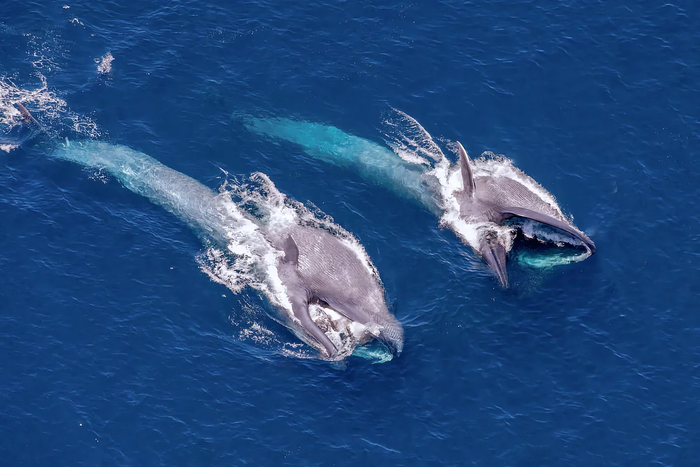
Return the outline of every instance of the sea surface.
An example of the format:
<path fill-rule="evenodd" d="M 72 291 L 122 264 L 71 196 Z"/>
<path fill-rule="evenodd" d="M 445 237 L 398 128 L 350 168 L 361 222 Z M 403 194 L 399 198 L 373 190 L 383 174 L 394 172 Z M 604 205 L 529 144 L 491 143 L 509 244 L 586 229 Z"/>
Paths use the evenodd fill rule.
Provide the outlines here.
<path fill-rule="evenodd" d="M 690 1 L 358 1 L 49 1 L 3 0 L 0 9 L 0 368 L 0 466 L 354 466 L 359 465 L 588 466 L 700 466 L 700 46 L 700 5 Z M 138 150 L 216 190 L 232 178 L 262 171 L 290 198 L 315 205 L 361 242 L 382 277 L 388 304 L 405 329 L 404 353 L 385 364 L 350 356 L 343 366 L 323 361 L 266 313 L 265 299 L 249 287 L 237 292 L 213 280 L 202 261 L 207 248 L 185 223 L 106 174 L 51 157 L 37 140 L 49 135 L 54 140 L 94 139 Z M 387 111 L 409 114 L 438 142 L 461 142 L 473 158 L 488 150 L 505 156 L 553 194 L 562 208 L 596 244 L 598 253 L 583 261 L 544 270 L 513 272 L 511 287 L 504 290 L 469 248 L 430 211 L 362 178 L 356 171 L 314 159 L 295 143 L 269 140 L 244 128 L 239 115 L 291 118 L 330 126 L 385 146 Z M 12 103 L 23 101 L 46 131 L 38 136 L 20 120 Z"/>

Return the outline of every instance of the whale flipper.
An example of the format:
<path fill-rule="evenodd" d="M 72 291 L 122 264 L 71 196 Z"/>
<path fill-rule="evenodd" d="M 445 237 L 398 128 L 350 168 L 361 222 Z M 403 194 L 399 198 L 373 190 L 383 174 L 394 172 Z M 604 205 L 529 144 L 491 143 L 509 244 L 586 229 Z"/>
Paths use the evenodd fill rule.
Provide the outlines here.
<path fill-rule="evenodd" d="M 323 346 L 329 357 L 333 357 L 337 352 L 336 348 L 326 335 L 316 324 L 311 318 L 309 312 L 309 293 L 301 287 L 288 287 L 287 291 L 294 315 L 306 331 L 317 341 Z M 293 265 L 296 269 L 298 265 L 299 250 L 297 245 L 290 234 L 284 242 L 283 249 L 285 254 L 283 262 Z M 311 297 L 313 300 L 317 297 Z"/>
<path fill-rule="evenodd" d="M 290 293 L 290 300 L 294 315 L 299 321 L 304 329 L 317 341 L 323 346 L 329 357 L 333 357 L 338 350 L 326 335 L 316 324 L 311 318 L 308 310 L 309 301 L 300 294 Z"/>
<path fill-rule="evenodd" d="M 506 207 L 500 209 L 502 218 L 501 222 L 509 219 L 513 217 L 519 217 L 531 219 L 551 226 L 561 230 L 573 236 L 582 242 L 587 249 L 593 254 L 596 250 L 595 244 L 584 234 L 566 223 L 545 214 L 519 207 Z"/>
<path fill-rule="evenodd" d="M 475 194 L 476 188 L 470 161 L 468 155 L 463 147 L 460 142 L 457 142 L 459 150 L 460 161 L 460 165 L 463 182 L 463 189 L 466 194 L 471 197 Z"/>
<path fill-rule="evenodd" d="M 334 310 L 351 320 L 359 323 L 366 324 L 370 321 L 370 316 L 359 307 L 354 305 L 337 300 L 330 297 L 319 297 L 325 302 Z"/>

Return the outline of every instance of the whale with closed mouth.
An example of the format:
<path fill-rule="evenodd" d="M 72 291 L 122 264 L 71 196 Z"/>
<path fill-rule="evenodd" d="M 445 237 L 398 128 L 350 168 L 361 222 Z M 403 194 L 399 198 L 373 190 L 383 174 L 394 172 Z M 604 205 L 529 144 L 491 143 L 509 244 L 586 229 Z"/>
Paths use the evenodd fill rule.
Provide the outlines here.
<path fill-rule="evenodd" d="M 170 168 L 144 153 L 125 146 L 92 140 L 61 142 L 55 141 L 50 151 L 51 156 L 110 174 L 129 190 L 166 209 L 188 224 L 207 245 L 220 251 L 236 265 L 230 269 L 246 278 L 246 283 L 265 293 L 278 311 L 276 319 L 288 327 L 302 340 L 320 351 L 324 359 L 341 360 L 365 344 L 377 340 L 386 352 L 375 349 L 359 349 L 357 355 L 377 361 L 385 361 L 401 353 L 403 346 L 403 328 L 387 307 L 382 282 L 368 255 L 354 237 L 333 223 L 331 231 L 324 227 L 329 221 L 321 222 L 309 211 L 302 211 L 301 203 L 291 201 L 278 191 L 265 174 L 255 173 L 250 177 L 261 183 L 274 202 L 269 202 L 257 193 L 248 193 L 248 199 L 256 198 L 261 204 L 260 209 L 287 209 L 275 222 L 263 222 L 235 202 L 231 192 L 216 192 L 192 178 Z M 24 106 L 18 104 L 25 125 L 44 130 Z M 244 189 L 238 186 L 233 190 L 240 194 Z M 298 212 L 306 213 L 302 223 Z M 226 283 L 226 279 L 216 278 L 218 282 Z"/>

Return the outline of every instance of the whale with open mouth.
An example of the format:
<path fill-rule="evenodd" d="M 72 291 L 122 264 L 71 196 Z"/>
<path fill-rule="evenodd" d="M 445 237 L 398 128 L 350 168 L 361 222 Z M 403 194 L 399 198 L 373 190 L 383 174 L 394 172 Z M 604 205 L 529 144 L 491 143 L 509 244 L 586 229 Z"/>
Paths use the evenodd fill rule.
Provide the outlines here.
<path fill-rule="evenodd" d="M 393 109 L 384 123 L 386 127 L 385 140 L 389 147 L 344 132 L 333 126 L 281 117 L 262 118 L 245 115 L 236 116 L 247 130 L 277 141 L 287 141 L 298 145 L 312 158 L 355 171 L 367 181 L 386 187 L 401 197 L 419 203 L 440 218 L 440 225 L 449 227 L 466 244 L 483 259 L 505 288 L 509 285 L 506 261 L 511 256 L 523 265 L 540 269 L 584 260 L 597 251 L 595 244 L 565 215 L 553 196 L 533 179 L 513 165 L 507 158 L 489 153 L 475 160 L 470 160 L 460 143 L 450 144 L 459 154 L 459 162 L 450 161 L 423 127 L 414 119 L 403 112 Z M 521 252 L 517 255 L 509 255 L 517 235 L 536 242 L 555 246 L 557 250 Z"/>
<path fill-rule="evenodd" d="M 590 254 L 595 253 L 596 247 L 589 237 L 575 227 L 562 213 L 556 204 L 549 203 L 517 178 L 501 176 L 496 172 L 475 175 L 469 158 L 461 143 L 457 142 L 460 159 L 459 163 L 462 180 L 462 189 L 453 193 L 459 205 L 459 217 L 471 224 L 480 224 L 476 240 L 471 246 L 485 261 L 505 288 L 509 284 L 506 263 L 506 254 L 512 239 L 500 234 L 499 227 L 512 218 L 522 218 L 545 224 L 571 236 L 581 242 Z M 527 177 L 524 173 L 520 172 L 520 179 Z"/>

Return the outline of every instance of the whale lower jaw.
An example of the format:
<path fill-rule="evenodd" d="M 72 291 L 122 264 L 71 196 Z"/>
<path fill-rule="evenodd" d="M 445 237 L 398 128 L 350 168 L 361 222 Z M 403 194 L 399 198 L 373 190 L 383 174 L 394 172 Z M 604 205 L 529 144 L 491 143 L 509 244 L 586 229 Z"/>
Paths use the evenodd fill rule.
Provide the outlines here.
<path fill-rule="evenodd" d="M 309 304 L 309 313 L 312 320 L 331 341 L 337 347 L 337 353 L 330 360 L 339 361 L 351 355 L 367 359 L 377 363 L 385 362 L 392 359 L 393 355 L 389 348 L 378 340 L 381 335 L 382 326 L 374 323 L 364 324 L 351 320 L 332 309 L 318 304 Z M 378 341 L 381 345 L 364 348 L 367 344 L 372 343 Z M 321 349 L 315 341 L 312 345 Z"/>

